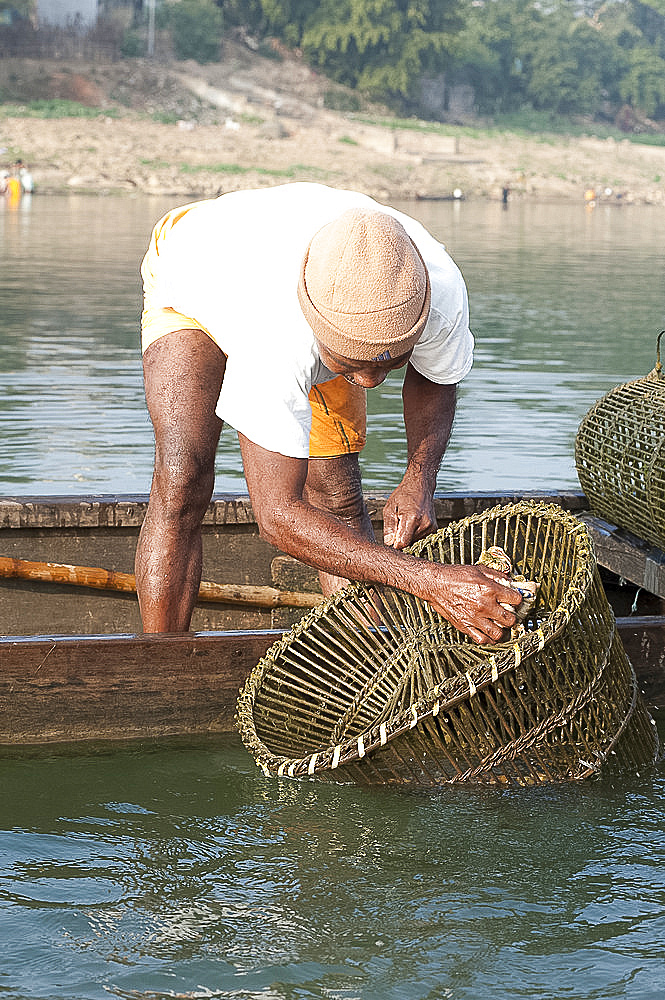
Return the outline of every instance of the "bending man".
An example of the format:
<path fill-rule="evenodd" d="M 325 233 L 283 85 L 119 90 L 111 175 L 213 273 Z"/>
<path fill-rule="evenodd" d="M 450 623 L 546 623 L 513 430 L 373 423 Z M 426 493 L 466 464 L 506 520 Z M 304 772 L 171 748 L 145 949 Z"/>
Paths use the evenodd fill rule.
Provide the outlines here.
<path fill-rule="evenodd" d="M 520 596 L 501 582 L 501 574 L 488 568 L 439 565 L 411 557 L 400 550 L 436 528 L 433 499 L 436 477 L 452 428 L 457 384 L 471 369 L 473 348 L 465 284 L 453 260 L 419 223 L 360 194 L 312 184 L 294 184 L 262 190 L 233 193 L 171 211 L 156 225 L 142 268 L 144 287 L 142 334 L 146 399 L 155 434 L 155 466 L 148 510 L 137 549 L 135 576 L 145 632 L 187 631 L 202 574 L 201 524 L 213 492 L 215 452 L 224 420 L 238 431 L 248 490 L 262 536 L 283 551 L 318 569 L 325 595 L 351 579 L 392 585 L 426 600 L 453 624 L 480 643 L 496 641 L 516 617 L 501 604 L 517 605 Z M 408 465 L 384 510 L 384 545 L 376 542 L 363 499 L 358 457 L 365 440 L 365 389 L 378 386 L 393 369 L 404 369 L 403 403 Z"/>

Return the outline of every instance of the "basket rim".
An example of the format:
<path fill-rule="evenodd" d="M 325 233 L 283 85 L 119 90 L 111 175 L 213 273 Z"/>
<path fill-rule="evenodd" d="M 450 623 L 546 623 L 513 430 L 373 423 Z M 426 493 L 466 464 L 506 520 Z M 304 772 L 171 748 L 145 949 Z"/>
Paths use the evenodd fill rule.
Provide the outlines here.
<path fill-rule="evenodd" d="M 244 744 L 266 775 L 310 775 L 361 759 L 371 750 L 385 745 L 429 716 L 435 716 L 480 691 L 544 648 L 546 644 L 559 635 L 584 599 L 596 569 L 596 559 L 590 535 L 584 523 L 559 505 L 523 500 L 513 504 L 497 505 L 449 524 L 408 547 L 405 552 L 418 556 L 431 542 L 476 523 L 522 513 L 551 518 L 565 523 L 581 556 L 579 565 L 569 583 L 562 601 L 544 618 L 537 628 L 517 638 L 488 646 L 477 645 L 484 659 L 464 675 L 458 675 L 432 687 L 421 697 L 386 723 L 369 725 L 358 737 L 344 738 L 337 744 L 297 757 L 275 754 L 267 748 L 256 732 L 253 716 L 253 703 L 266 673 L 285 649 L 332 608 L 345 603 L 350 596 L 358 595 L 378 586 L 385 591 L 393 588 L 355 581 L 312 609 L 270 647 L 253 669 L 240 691 L 236 708 L 236 722 Z M 433 614 L 448 626 L 447 621 L 431 609 Z M 444 686 L 448 695 L 445 702 L 442 697 Z M 613 628 L 614 615 L 609 608 Z"/>

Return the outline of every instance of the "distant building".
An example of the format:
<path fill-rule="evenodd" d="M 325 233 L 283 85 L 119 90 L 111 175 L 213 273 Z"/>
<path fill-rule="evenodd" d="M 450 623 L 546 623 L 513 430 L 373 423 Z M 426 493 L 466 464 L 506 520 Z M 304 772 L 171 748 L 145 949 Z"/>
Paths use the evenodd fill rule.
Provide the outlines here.
<path fill-rule="evenodd" d="M 37 22 L 38 26 L 50 25 L 64 27 L 75 24 L 88 28 L 94 25 L 97 21 L 98 16 L 99 0 L 37 0 L 36 4 L 37 16 Z"/>

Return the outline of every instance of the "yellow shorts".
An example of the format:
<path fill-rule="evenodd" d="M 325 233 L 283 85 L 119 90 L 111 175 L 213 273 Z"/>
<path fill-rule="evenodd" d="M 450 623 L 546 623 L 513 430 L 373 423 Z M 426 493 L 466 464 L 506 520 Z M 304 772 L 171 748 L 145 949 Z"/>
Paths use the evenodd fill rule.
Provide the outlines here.
<path fill-rule="evenodd" d="M 365 444 L 366 436 L 366 391 L 361 387 L 355 386 L 340 376 L 332 380 L 312 388 L 309 395 L 312 412 L 312 425 L 310 435 L 310 458 L 328 458 L 361 451 Z M 199 321 L 168 308 L 153 306 L 150 301 L 154 282 L 154 265 L 159 254 L 159 245 L 172 226 L 188 210 L 189 205 L 166 215 L 155 227 L 149 248 L 141 267 L 144 289 L 144 301 L 141 322 L 141 341 L 143 354 L 154 341 L 165 335 L 179 330 L 196 329 L 215 339 Z"/>
<path fill-rule="evenodd" d="M 312 424 L 309 443 L 310 457 L 335 457 L 345 454 L 360 452 L 365 445 L 366 435 L 366 389 L 353 385 L 341 376 L 310 389 L 309 398 L 312 409 Z"/>

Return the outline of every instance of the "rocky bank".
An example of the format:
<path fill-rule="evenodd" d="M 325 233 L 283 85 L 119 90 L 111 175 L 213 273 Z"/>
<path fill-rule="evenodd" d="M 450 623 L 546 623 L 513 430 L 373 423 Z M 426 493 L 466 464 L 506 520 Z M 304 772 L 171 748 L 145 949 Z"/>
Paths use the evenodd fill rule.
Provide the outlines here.
<path fill-rule="evenodd" d="M 111 64 L 3 59 L 0 65 L 0 165 L 22 158 L 32 170 L 38 192 L 151 192 L 184 200 L 217 195 L 229 190 L 270 185 L 296 180 L 310 180 L 361 190 L 382 201 L 461 196 L 471 199 L 500 199 L 504 188 L 510 188 L 510 199 L 582 200 L 590 189 L 600 198 L 655 205 L 665 205 L 665 148 L 600 138 L 529 138 L 490 130 L 450 127 L 445 137 L 423 127 L 393 128 L 381 109 L 367 107 L 354 113 L 328 110 L 331 102 L 342 108 L 355 98 L 313 72 L 291 53 L 281 53 L 278 59 L 263 58 L 238 45 L 227 43 L 221 63 L 204 66 L 193 63 L 156 64 L 146 60 L 125 60 Z M 77 101 L 101 112 L 95 117 L 42 118 L 21 114 L 18 105 L 34 99 L 53 99 Z"/>

